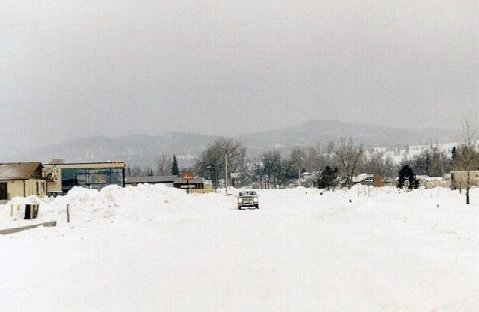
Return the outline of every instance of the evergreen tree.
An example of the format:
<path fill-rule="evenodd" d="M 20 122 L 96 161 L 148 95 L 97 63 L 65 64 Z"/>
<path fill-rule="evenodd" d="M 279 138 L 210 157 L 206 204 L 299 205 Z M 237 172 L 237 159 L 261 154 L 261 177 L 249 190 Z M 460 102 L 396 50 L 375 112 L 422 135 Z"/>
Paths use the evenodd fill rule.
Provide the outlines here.
<path fill-rule="evenodd" d="M 176 155 L 174 155 L 173 158 L 172 171 L 172 175 L 178 176 L 179 175 L 179 171 Z"/>
<path fill-rule="evenodd" d="M 334 190 L 338 183 L 337 178 L 338 172 L 338 168 L 336 168 L 332 169 L 331 167 L 327 166 L 326 167 L 321 174 L 321 175 L 318 181 L 318 188 L 323 189 L 332 189 Z"/>
<path fill-rule="evenodd" d="M 457 160 L 458 156 L 457 153 L 457 149 L 455 145 L 452 149 L 451 153 L 452 161 L 452 169 L 454 170 L 457 165 Z"/>
<path fill-rule="evenodd" d="M 405 186 L 405 182 L 407 179 L 408 183 L 408 188 L 411 189 L 416 188 L 416 190 L 419 186 L 419 180 L 417 179 L 416 178 L 414 173 L 412 169 L 406 163 L 399 172 L 398 188 L 402 188 Z"/>

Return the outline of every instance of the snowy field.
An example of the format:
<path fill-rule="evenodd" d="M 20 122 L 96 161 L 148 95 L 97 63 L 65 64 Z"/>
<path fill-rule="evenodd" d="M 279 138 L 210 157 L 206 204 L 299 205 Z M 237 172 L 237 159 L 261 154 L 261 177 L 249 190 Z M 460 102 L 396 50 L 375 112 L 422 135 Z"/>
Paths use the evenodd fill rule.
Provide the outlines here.
<path fill-rule="evenodd" d="M 321 195 L 319 191 L 300 188 L 289 190 L 259 190 L 261 209 L 237 211 L 235 197 L 222 194 L 187 195 L 182 191 L 158 185 L 142 185 L 128 188 L 108 187 L 100 192 L 74 188 L 67 196 L 54 199 L 27 199 L 40 204 L 39 221 L 58 220 L 56 228 L 39 228 L 0 237 L 0 311 L 246 311 L 368 311 L 479 311 L 479 190 L 472 190 L 471 205 L 466 207 L 464 194 L 446 189 L 421 190 L 405 193 L 392 188 L 372 189 L 361 187 L 346 191 L 327 192 Z M 0 229 L 32 223 L 24 220 L 13 221 L 10 215 L 10 205 L 25 202 L 19 199 L 0 207 Z M 70 204 L 72 223 L 66 223 L 66 204 Z"/>

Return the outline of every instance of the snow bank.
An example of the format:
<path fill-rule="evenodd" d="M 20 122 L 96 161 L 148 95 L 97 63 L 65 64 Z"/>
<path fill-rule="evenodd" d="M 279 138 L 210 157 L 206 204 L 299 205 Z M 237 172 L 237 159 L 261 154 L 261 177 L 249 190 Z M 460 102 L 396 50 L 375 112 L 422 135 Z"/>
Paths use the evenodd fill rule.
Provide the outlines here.
<path fill-rule="evenodd" d="M 204 211 L 228 202 L 228 198 L 214 194 L 191 194 L 187 196 L 184 191 L 162 185 L 142 184 L 138 186 L 122 188 L 117 186 L 107 186 L 100 191 L 75 187 L 65 196 L 40 198 L 33 196 L 26 198 L 15 198 L 6 204 L 0 206 L 0 228 L 25 225 L 47 221 L 57 220 L 59 226 L 75 226 L 93 223 L 106 223 L 126 221 L 151 222 L 181 222 L 200 218 L 199 210 Z M 31 220 L 23 220 L 25 204 L 40 204 L 39 213 L 37 219 Z M 69 205 L 71 223 L 67 224 L 67 205 Z M 13 216 L 9 216 L 13 205 Z"/>

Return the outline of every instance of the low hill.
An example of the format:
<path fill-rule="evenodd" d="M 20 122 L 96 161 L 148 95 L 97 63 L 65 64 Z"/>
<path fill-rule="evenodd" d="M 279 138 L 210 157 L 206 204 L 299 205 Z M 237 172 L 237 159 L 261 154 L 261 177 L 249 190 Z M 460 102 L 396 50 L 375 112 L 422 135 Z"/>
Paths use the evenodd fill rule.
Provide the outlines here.
<path fill-rule="evenodd" d="M 136 135 L 117 137 L 108 137 L 100 136 L 77 139 L 21 153 L 14 153 L 4 150 L 0 157 L 0 161 L 39 161 L 48 162 L 54 158 L 62 158 L 69 162 L 84 162 L 114 160 L 122 160 L 131 165 L 145 166 L 154 166 L 154 157 L 164 153 L 168 155 L 176 154 L 181 167 L 191 166 L 198 155 L 219 137 L 187 133 L 172 132 L 164 135 L 153 136 L 149 135 Z M 320 121 L 308 121 L 289 128 L 246 134 L 234 137 L 248 148 L 248 153 L 253 156 L 272 149 L 277 149 L 286 153 L 296 146 L 315 146 L 319 143 L 325 145 L 331 141 L 352 137 L 356 143 L 361 143 L 367 146 L 394 146 L 410 144 L 424 144 L 437 141 L 442 142 L 453 141 L 457 139 L 457 131 L 444 129 L 407 129 L 395 128 L 377 125 L 341 122 L 337 121 L 324 120 Z"/>

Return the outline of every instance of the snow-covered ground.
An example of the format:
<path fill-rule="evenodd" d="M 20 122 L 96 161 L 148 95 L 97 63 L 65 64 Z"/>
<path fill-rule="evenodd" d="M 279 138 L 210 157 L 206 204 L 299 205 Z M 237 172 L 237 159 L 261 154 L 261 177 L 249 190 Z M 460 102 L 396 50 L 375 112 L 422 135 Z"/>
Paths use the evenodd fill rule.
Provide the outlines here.
<path fill-rule="evenodd" d="M 348 191 L 324 192 L 300 188 L 289 190 L 259 190 L 261 210 L 236 210 L 235 197 L 222 194 L 187 195 L 182 191 L 158 185 L 141 185 L 127 188 L 107 187 L 101 191 L 74 189 L 67 196 L 50 199 L 28 198 L 29 202 L 40 203 L 39 219 L 33 222 L 10 217 L 10 206 L 26 202 L 20 198 L 0 207 L 0 229 L 43 221 L 58 220 L 58 226 L 53 228 L 39 228 L 0 237 L 0 311 L 289 311 L 479 311 L 479 190 L 472 190 L 472 205 L 466 206 L 464 195 L 445 189 L 421 190 L 405 193 L 392 188 L 368 189 L 361 187 Z M 66 204 L 70 205 L 72 223 L 66 223 Z"/>

